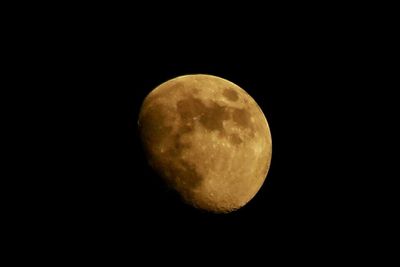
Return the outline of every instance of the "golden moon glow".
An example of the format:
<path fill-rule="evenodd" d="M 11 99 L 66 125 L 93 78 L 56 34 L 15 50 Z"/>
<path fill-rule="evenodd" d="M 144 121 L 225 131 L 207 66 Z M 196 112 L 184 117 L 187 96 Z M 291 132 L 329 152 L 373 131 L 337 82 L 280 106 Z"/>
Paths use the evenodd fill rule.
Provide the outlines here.
<path fill-rule="evenodd" d="M 167 81 L 156 88 L 146 97 L 141 108 L 138 121 L 141 138 L 150 164 L 182 197 L 186 202 L 200 209 L 218 213 L 230 212 L 243 206 L 253 198 L 263 184 L 269 169 L 271 158 L 272 148 L 271 135 L 267 121 L 261 109 L 252 97 L 245 91 L 230 81 L 215 76 L 198 74 L 181 76 Z"/>

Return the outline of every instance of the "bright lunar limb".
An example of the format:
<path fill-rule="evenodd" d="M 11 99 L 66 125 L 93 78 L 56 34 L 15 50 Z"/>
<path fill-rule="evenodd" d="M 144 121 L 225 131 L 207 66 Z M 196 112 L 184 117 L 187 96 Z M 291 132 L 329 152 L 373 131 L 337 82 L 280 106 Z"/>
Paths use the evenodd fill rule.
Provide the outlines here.
<path fill-rule="evenodd" d="M 141 107 L 138 123 L 141 137 L 150 165 L 164 178 L 166 182 L 178 192 L 186 202 L 197 208 L 217 213 L 224 213 L 233 211 L 245 205 L 255 196 L 264 182 L 270 166 L 272 150 L 271 134 L 268 123 L 261 109 L 252 97 L 245 91 L 235 84 L 222 78 L 210 75 L 197 74 L 181 76 L 167 81 L 157 87 L 147 95 Z"/>

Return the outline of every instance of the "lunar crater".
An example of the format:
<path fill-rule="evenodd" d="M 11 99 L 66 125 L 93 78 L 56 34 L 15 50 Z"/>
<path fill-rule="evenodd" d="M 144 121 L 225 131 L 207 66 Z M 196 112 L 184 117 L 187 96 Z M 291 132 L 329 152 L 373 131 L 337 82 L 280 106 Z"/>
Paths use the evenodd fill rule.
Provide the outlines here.
<path fill-rule="evenodd" d="M 240 135 L 234 134 L 233 134 L 229 136 L 229 140 L 231 144 L 236 145 L 238 145 L 244 142 L 243 141 L 239 136 Z"/>
<path fill-rule="evenodd" d="M 224 89 L 223 96 L 227 99 L 231 101 L 237 101 L 239 98 L 238 93 L 234 90 L 229 88 L 225 88 L 227 89 Z"/>

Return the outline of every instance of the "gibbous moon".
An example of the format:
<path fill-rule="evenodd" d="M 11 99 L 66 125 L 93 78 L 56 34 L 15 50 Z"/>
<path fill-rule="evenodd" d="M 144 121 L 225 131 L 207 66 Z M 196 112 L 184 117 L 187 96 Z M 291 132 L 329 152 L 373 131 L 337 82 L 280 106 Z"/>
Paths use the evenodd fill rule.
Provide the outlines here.
<path fill-rule="evenodd" d="M 242 207 L 254 197 L 264 182 L 270 166 L 272 147 L 271 136 L 268 123 L 261 109 L 252 97 L 237 85 L 227 80 L 215 76 L 198 74 L 181 76 L 164 82 L 148 94 L 143 103 L 140 111 L 138 123 L 141 139 L 150 164 L 168 184 L 179 193 L 185 202 L 197 208 L 216 213 L 227 213 Z"/>

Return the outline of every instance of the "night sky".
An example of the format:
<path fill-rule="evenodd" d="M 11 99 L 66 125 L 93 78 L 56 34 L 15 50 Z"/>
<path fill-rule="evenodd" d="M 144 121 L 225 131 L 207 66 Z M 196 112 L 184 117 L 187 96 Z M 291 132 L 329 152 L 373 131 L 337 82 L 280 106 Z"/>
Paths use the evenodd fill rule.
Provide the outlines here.
<path fill-rule="evenodd" d="M 160 252 L 167 251 L 170 256 L 182 253 L 201 258 L 203 254 L 227 255 L 231 258 L 243 251 L 266 258 L 275 253 L 332 255 L 332 251 L 326 247 L 336 243 L 350 252 L 353 243 L 365 239 L 362 215 L 368 214 L 369 205 L 365 200 L 367 180 L 358 172 L 366 166 L 357 157 L 367 140 L 355 128 L 366 126 L 366 119 L 355 104 L 361 103 L 362 94 L 357 91 L 357 77 L 362 77 L 361 70 L 357 67 L 364 59 L 351 33 L 341 32 L 342 38 L 333 38 L 330 24 L 319 27 L 317 23 L 298 23 L 280 20 L 251 32 L 237 24 L 232 27 L 214 29 L 218 37 L 211 36 L 200 25 L 183 35 L 179 25 L 162 26 L 148 29 L 139 26 L 133 28 L 117 19 L 113 23 L 105 22 L 94 27 L 87 22 L 68 38 L 63 35 L 57 40 L 63 45 L 53 46 L 48 65 L 49 84 L 58 92 L 52 99 L 54 107 L 63 105 L 63 117 L 53 116 L 62 137 L 54 141 L 54 149 L 62 152 L 62 158 L 53 157 L 53 178 L 44 187 L 53 197 L 46 201 L 51 220 L 45 225 L 54 225 L 57 240 L 62 236 L 78 247 L 102 251 L 112 250 L 125 256 L 132 253 L 139 257 L 142 251 L 152 251 L 156 260 Z M 183 203 L 175 193 L 167 187 L 148 165 L 138 136 L 137 121 L 142 102 L 148 93 L 161 83 L 181 75 L 198 73 L 215 75 L 236 83 L 252 96 L 266 115 L 272 135 L 272 161 L 266 181 L 256 196 L 243 208 L 228 214 L 213 214 L 197 210 Z M 62 68 L 55 67 L 62 61 Z"/>

